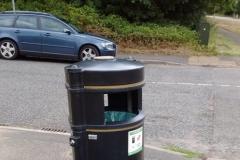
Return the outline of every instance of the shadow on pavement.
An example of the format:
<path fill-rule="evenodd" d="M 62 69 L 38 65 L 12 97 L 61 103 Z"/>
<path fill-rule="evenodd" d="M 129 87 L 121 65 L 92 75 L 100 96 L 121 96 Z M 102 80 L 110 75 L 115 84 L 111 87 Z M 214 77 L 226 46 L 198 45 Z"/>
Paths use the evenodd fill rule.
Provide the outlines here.
<path fill-rule="evenodd" d="M 30 61 L 35 62 L 33 61 L 38 62 L 42 62 L 57 63 L 69 64 L 77 62 L 79 61 L 74 60 L 69 60 L 57 59 L 43 58 L 28 57 L 20 56 L 20 57 L 15 60 L 18 61 Z"/>

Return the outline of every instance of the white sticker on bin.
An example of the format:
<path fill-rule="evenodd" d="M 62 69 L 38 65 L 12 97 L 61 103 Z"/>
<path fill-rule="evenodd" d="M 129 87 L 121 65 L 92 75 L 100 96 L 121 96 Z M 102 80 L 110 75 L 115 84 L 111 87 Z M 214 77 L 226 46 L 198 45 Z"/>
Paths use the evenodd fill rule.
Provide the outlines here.
<path fill-rule="evenodd" d="M 128 134 L 128 156 L 129 156 L 139 153 L 141 150 L 142 152 L 143 146 L 143 127 L 140 128 L 132 131 L 129 131 Z"/>
<path fill-rule="evenodd" d="M 89 134 L 88 137 L 89 140 L 97 140 L 98 138 L 98 136 L 93 134 Z"/>

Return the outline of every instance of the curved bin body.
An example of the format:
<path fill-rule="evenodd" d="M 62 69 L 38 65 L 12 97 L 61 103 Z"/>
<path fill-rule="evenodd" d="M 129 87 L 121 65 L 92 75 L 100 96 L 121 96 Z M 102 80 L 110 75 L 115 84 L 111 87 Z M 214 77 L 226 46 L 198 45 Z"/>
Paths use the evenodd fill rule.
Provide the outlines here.
<path fill-rule="evenodd" d="M 144 66 L 139 62 L 131 60 L 115 59 L 110 60 L 97 60 L 85 61 L 74 64 L 65 68 L 66 78 L 66 86 L 68 91 L 69 109 L 69 120 L 72 131 L 72 135 L 70 139 L 70 144 L 73 148 L 73 154 L 74 160 L 144 160 L 144 115 L 142 112 L 142 88 L 144 84 Z"/>

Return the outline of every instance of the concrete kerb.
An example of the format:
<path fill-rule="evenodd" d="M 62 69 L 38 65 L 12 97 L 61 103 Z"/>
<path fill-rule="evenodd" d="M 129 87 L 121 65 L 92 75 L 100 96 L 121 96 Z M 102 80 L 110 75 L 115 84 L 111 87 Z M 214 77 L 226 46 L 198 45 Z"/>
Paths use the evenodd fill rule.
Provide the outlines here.
<path fill-rule="evenodd" d="M 167 61 L 153 60 L 144 60 L 140 59 L 139 61 L 143 63 L 144 64 L 157 64 L 166 65 L 170 65 L 181 66 L 179 65 L 183 66 L 181 65 L 186 65 L 186 64 L 174 62 Z"/>
<path fill-rule="evenodd" d="M 206 58 L 201 57 L 203 58 L 197 57 L 199 58 L 194 57 L 190 57 L 189 59 L 188 57 L 188 63 L 181 63 L 169 61 L 153 60 L 147 59 L 137 59 L 140 61 L 145 64 L 155 64 L 166 65 L 183 66 L 193 66 L 210 67 L 227 68 L 239 67 L 240 66 L 237 62 L 231 61 L 222 61 L 214 59 L 214 61 L 211 61 L 212 58 L 208 59 L 210 60 L 205 60 Z"/>
<path fill-rule="evenodd" d="M 130 57 L 130 59 L 135 59 L 140 61 L 145 64 L 152 64 L 169 65 L 173 65 L 184 66 L 188 65 L 193 66 L 214 67 L 218 67 L 221 68 L 225 67 L 226 68 L 239 67 L 240 65 L 240 57 L 226 56 L 170 56 L 158 55 L 154 55 L 148 54 L 150 55 L 140 54 L 133 54 L 129 55 L 125 54 L 120 54 L 119 57 L 121 58 L 125 58 Z"/>
<path fill-rule="evenodd" d="M 200 57 L 192 56 L 194 57 L 189 57 L 188 60 L 188 64 L 191 65 L 207 66 L 224 67 L 237 67 L 238 65 L 238 63 L 234 60 L 233 59 L 231 60 L 219 57 L 215 57 L 199 56 Z"/>

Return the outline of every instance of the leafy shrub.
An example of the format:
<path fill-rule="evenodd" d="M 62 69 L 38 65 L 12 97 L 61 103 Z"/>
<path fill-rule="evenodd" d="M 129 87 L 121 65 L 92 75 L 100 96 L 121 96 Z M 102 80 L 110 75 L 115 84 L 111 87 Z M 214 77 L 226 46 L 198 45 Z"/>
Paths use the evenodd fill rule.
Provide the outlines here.
<path fill-rule="evenodd" d="M 194 45 L 198 43 L 197 33 L 186 27 L 177 24 L 156 23 L 131 23 L 125 19 L 119 16 L 115 15 L 110 15 L 106 16 L 102 15 L 95 9 L 91 7 L 87 6 L 79 6 L 59 0 L 38 0 L 34 1 L 26 0 L 19 0 L 15 2 L 18 10 L 28 10 L 48 12 L 56 16 L 66 20 L 76 26 L 82 30 L 89 32 L 94 32 L 101 35 L 111 38 L 117 42 L 121 44 L 133 44 L 150 47 L 156 46 L 162 43 L 167 43 L 169 42 L 179 44 L 190 44 Z M 0 11 L 7 10 L 11 9 L 11 3 L 8 1 L 4 1 L 0 7 Z"/>

